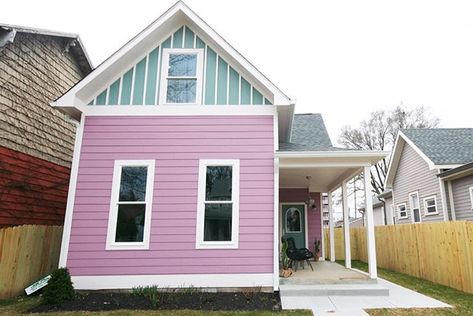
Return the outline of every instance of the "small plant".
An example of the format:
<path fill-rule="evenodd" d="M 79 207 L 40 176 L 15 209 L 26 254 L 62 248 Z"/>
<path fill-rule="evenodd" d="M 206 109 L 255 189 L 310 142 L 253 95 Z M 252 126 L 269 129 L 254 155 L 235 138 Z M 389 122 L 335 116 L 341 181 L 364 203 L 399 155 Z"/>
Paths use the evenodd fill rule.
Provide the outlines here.
<path fill-rule="evenodd" d="M 132 294 L 136 296 L 142 296 L 149 299 L 150 300 L 153 307 L 155 308 L 158 306 L 159 302 L 160 293 L 159 292 L 159 288 L 156 284 L 152 286 L 148 286 L 142 287 L 143 286 L 133 287 L 132 290 Z"/>
<path fill-rule="evenodd" d="M 257 287 L 252 287 L 244 288 L 242 289 L 242 293 L 245 297 L 248 300 L 252 299 L 257 293 L 261 293 L 262 291 L 262 286 L 255 286 Z"/>
<path fill-rule="evenodd" d="M 287 255 L 288 244 L 287 240 L 284 240 L 282 243 L 281 252 L 282 268 L 286 271 L 289 267 L 290 260 Z"/>
<path fill-rule="evenodd" d="M 67 268 L 61 268 L 56 270 L 51 274 L 51 278 L 48 283 L 44 291 L 43 299 L 44 303 L 54 305 L 59 305 L 66 301 L 73 299 L 75 294 L 73 286 L 69 272 Z"/>
<path fill-rule="evenodd" d="M 315 258 L 313 258 L 317 261 L 319 259 L 320 255 L 319 256 L 320 252 L 320 249 L 321 241 L 317 239 L 315 239 L 314 242 L 314 250 Z"/>

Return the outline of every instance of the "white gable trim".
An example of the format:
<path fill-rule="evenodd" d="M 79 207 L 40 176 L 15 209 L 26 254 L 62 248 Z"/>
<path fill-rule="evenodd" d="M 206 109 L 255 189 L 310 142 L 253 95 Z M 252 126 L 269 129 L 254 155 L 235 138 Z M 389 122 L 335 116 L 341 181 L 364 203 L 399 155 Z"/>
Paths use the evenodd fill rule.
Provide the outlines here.
<path fill-rule="evenodd" d="M 53 106 L 70 108 L 74 107 L 82 112 L 86 104 L 89 100 L 83 100 L 86 94 L 90 94 L 90 84 L 95 80 L 104 81 L 108 81 L 112 78 L 103 73 L 110 67 L 115 64 L 119 67 L 127 67 L 131 59 L 136 59 L 136 55 L 130 54 L 132 50 L 143 49 L 156 42 L 157 37 L 162 38 L 170 33 L 174 28 L 176 23 L 187 23 L 195 26 L 204 33 L 204 39 L 210 39 L 210 47 L 214 42 L 223 52 L 231 58 L 228 62 L 236 61 L 241 67 L 243 71 L 243 75 L 247 73 L 251 78 L 256 81 L 267 91 L 273 93 L 273 104 L 278 105 L 289 105 L 295 103 L 289 98 L 236 50 L 219 35 L 204 21 L 187 6 L 181 1 L 179 1 L 150 25 L 141 32 L 101 64 L 90 74 L 67 92 L 55 102 L 52 103 Z M 83 99 L 78 95 L 83 93 Z"/>
<path fill-rule="evenodd" d="M 385 190 L 392 187 L 397 170 L 403 150 L 404 145 L 407 144 L 428 164 L 430 170 L 434 170 L 434 169 L 438 168 L 431 159 L 430 159 L 415 145 L 413 141 L 408 138 L 402 131 L 399 131 L 391 154 L 390 161 L 386 177 Z"/>

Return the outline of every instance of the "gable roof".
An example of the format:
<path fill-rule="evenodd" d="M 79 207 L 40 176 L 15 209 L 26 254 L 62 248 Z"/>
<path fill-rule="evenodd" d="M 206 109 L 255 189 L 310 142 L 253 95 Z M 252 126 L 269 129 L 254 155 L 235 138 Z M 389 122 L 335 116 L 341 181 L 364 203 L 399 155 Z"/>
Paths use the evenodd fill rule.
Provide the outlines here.
<path fill-rule="evenodd" d="M 438 128 L 434 129 L 406 129 L 402 130 L 403 134 L 407 136 L 435 165 L 449 165 L 464 164 L 473 161 L 473 128 Z"/>
<path fill-rule="evenodd" d="M 179 27 L 183 25 L 188 25 L 210 46 L 222 54 L 223 58 L 227 60 L 229 64 L 233 65 L 253 82 L 261 92 L 266 93 L 272 97 L 271 104 L 280 105 L 290 105 L 295 103 L 278 88 L 254 66 L 217 33 L 182 1 L 178 1 L 162 15 L 97 67 L 94 71 L 73 87 L 51 105 L 62 108 L 67 113 L 77 116 L 77 111 L 83 112 L 89 99 L 103 88 L 104 83 L 110 83 L 119 71 L 136 61 L 153 45 L 161 42 Z"/>
<path fill-rule="evenodd" d="M 88 74 L 92 71 L 93 67 L 92 63 L 78 34 L 60 32 L 36 28 L 0 23 L 0 50 L 9 43 L 13 43 L 15 39 L 16 33 L 23 33 L 47 36 L 59 38 L 64 40 L 64 45 L 65 49 L 69 50 L 76 59 L 81 70 L 84 76 Z"/>
<path fill-rule="evenodd" d="M 436 169 L 446 169 L 455 168 L 463 164 L 473 161 L 473 128 L 433 128 L 431 129 L 404 129 L 399 131 L 390 159 L 390 163 L 386 178 L 385 188 L 391 188 L 393 182 L 403 149 L 404 145 L 407 144 L 413 148 L 419 156 L 423 158 L 426 162 L 431 170 Z"/>

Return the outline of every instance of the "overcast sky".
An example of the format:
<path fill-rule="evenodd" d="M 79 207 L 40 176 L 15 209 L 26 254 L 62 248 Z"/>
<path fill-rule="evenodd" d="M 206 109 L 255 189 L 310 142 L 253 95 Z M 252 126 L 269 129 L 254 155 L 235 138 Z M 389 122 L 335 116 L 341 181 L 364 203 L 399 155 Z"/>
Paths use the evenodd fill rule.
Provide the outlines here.
<path fill-rule="evenodd" d="M 332 139 L 336 142 L 342 125 L 355 125 L 372 111 L 397 106 L 400 102 L 409 107 L 423 105 L 429 107 L 433 115 L 440 117 L 442 127 L 473 127 L 473 1 L 434 0 L 358 1 L 236 0 L 186 0 L 188 5 L 288 95 L 297 100 L 296 113 L 319 112 L 323 114 Z M 37 1 L 16 0 L 3 2 L 0 12 L 0 22 L 76 33 L 80 35 L 95 66 L 102 61 L 174 4 L 174 0 L 134 1 L 61 1 L 47 0 Z"/>

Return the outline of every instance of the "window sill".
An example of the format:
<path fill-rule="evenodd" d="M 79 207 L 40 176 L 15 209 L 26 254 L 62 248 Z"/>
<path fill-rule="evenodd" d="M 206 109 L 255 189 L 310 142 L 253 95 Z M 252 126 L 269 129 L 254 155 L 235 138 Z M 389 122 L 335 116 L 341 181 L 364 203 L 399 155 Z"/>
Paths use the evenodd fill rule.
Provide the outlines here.
<path fill-rule="evenodd" d="M 106 250 L 113 250 L 111 251 L 118 250 L 149 250 L 149 244 L 143 243 L 115 243 L 111 244 L 107 244 L 106 246 Z"/>
<path fill-rule="evenodd" d="M 436 212 L 427 212 L 424 214 L 424 218 L 425 216 L 429 216 L 438 215 L 439 214 L 437 210 Z"/>
<path fill-rule="evenodd" d="M 398 217 L 398 220 L 408 219 L 410 217 L 406 216 L 402 216 L 404 217 Z"/>
<path fill-rule="evenodd" d="M 238 243 L 236 242 L 199 242 L 201 243 L 196 243 L 196 249 L 238 249 Z"/>

